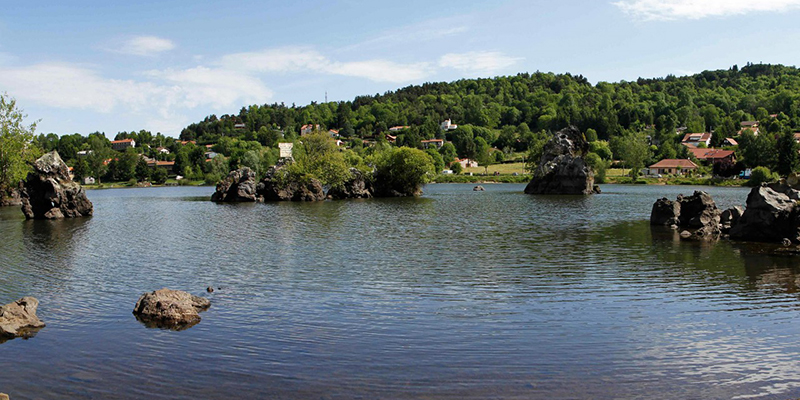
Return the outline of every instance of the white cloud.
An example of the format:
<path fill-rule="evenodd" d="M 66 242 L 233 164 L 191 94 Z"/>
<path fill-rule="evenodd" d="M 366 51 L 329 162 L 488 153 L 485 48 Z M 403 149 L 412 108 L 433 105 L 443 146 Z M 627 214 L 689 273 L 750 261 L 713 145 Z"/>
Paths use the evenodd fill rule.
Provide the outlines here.
<path fill-rule="evenodd" d="M 397 83 L 415 81 L 423 78 L 429 74 L 428 63 L 411 63 L 403 64 L 381 59 L 347 62 L 334 61 L 315 50 L 308 48 L 290 48 L 286 47 L 259 51 L 232 54 L 223 56 L 219 64 L 224 68 L 228 69 L 264 73 L 298 73 L 309 72 L 357 77 L 379 82 L 390 82 Z"/>
<path fill-rule="evenodd" d="M 794 9 L 800 8 L 800 0 L 622 0 L 611 4 L 616 6 L 629 15 L 638 19 L 651 20 L 700 19 L 708 17 L 722 17 L 734 15 L 740 15 L 755 12 L 783 12 Z"/>
<path fill-rule="evenodd" d="M 176 46 L 172 41 L 154 36 L 138 36 L 126 40 L 118 47 L 112 50 L 119 53 L 143 56 L 151 56 L 156 54 L 174 49 Z"/>
<path fill-rule="evenodd" d="M 467 74 L 490 75 L 498 73 L 516 64 L 521 58 L 511 57 L 499 52 L 489 52 L 484 52 L 450 53 L 443 55 L 439 60 L 439 67 L 452 68 Z"/>

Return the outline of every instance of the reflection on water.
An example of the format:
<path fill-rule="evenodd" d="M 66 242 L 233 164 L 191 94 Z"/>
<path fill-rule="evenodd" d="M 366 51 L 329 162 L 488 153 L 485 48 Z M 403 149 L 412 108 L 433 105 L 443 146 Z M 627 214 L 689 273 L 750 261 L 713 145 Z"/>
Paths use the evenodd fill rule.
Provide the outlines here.
<path fill-rule="evenodd" d="M 655 199 L 694 191 L 689 187 L 604 186 L 604 195 L 587 197 L 550 197 L 521 195 L 524 185 L 486 185 L 486 192 L 472 192 L 472 185 L 430 185 L 422 199 L 381 199 L 300 204 L 216 204 L 206 201 L 213 188 L 167 188 L 91 191 L 96 216 L 83 220 L 24 221 L 17 210 L 0 209 L 0 233 L 5 241 L 0 257 L 0 303 L 31 294 L 41 300 L 39 315 L 49 325 L 31 340 L 13 340 L 0 345 L 0 360 L 15 360 L 15 367 L 0 374 L 0 390 L 19 398 L 73 399 L 196 398 L 319 398 L 620 398 L 665 396 L 672 398 L 788 398 L 800 396 L 800 346 L 798 342 L 798 264 L 795 258 L 771 256 L 760 245 L 680 241 L 672 230 L 648 226 L 649 211 Z M 214 304 L 198 325 L 180 332 L 145 329 L 130 313 L 140 293 L 166 286 L 208 296 Z M 721 208 L 744 203 L 745 189 L 709 188 Z M 207 295 L 207 285 L 222 288 Z"/>

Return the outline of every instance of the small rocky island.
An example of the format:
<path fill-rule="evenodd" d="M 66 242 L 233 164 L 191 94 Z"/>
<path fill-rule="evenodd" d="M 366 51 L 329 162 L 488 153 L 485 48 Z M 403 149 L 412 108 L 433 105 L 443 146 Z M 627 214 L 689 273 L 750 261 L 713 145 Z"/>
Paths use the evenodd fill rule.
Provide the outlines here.
<path fill-rule="evenodd" d="M 584 135 L 574 126 L 570 126 L 558 132 L 545 144 L 540 162 L 534 172 L 532 179 L 524 190 L 526 194 L 587 195 L 599 192 L 599 188 L 594 185 L 594 174 L 591 168 L 585 161 L 583 156 L 588 153 L 589 145 Z"/>
<path fill-rule="evenodd" d="M 36 315 L 39 302 L 36 298 L 30 297 L 24 297 L 16 301 L 0 307 L 0 341 L 17 337 L 30 337 L 46 325 Z"/>
<path fill-rule="evenodd" d="M 210 308 L 210 301 L 205 298 L 192 295 L 187 292 L 164 288 L 141 295 L 134 308 L 133 313 L 137 319 L 149 327 L 173 330 L 185 330 L 199 323 L 201 319 L 198 313 Z"/>
<path fill-rule="evenodd" d="M 64 162 L 56 151 L 52 151 L 37 159 L 33 164 L 33 169 L 23 182 L 20 194 L 23 212 L 27 219 L 50 219 L 69 218 L 85 216 L 91 216 L 93 212 L 93 205 L 88 199 L 82 186 L 70 178 L 68 166 Z"/>
<path fill-rule="evenodd" d="M 800 244 L 800 191 L 788 185 L 784 182 L 765 184 L 752 189 L 746 200 L 746 208 L 734 207 L 720 212 L 711 196 L 704 192 L 698 190 L 691 196 L 679 196 L 674 202 L 665 198 L 657 200 L 653 206 L 650 219 L 651 225 L 659 225 L 670 226 L 674 229 L 685 229 L 680 233 L 683 238 L 704 239 L 714 239 L 720 237 L 728 237 L 733 240 L 782 243 L 787 245 Z"/>

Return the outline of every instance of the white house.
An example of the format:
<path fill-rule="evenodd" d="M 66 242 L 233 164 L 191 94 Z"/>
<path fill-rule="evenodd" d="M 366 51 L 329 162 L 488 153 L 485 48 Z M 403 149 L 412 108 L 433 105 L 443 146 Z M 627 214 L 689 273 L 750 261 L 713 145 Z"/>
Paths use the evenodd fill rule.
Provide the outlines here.
<path fill-rule="evenodd" d="M 461 164 L 462 168 L 474 168 L 479 166 L 477 161 L 476 161 L 469 159 L 457 159 L 454 161 L 460 164 Z"/>
<path fill-rule="evenodd" d="M 86 157 L 92 154 L 93 154 L 93 150 L 82 150 L 77 152 L 77 157 Z"/>
<path fill-rule="evenodd" d="M 445 131 L 454 130 L 458 128 L 457 124 L 452 124 L 451 120 L 447 119 L 440 124 L 440 128 Z"/>
<path fill-rule="evenodd" d="M 95 178 L 91 177 L 85 177 L 83 180 L 83 184 L 86 185 L 91 185 L 96 183 L 96 182 Z"/>
<path fill-rule="evenodd" d="M 303 136 L 311 133 L 315 131 L 320 129 L 320 125 L 318 124 L 306 124 L 301 127 L 300 132 L 301 136 Z"/>
<path fill-rule="evenodd" d="M 443 147 L 444 141 L 443 139 L 431 139 L 429 140 L 422 140 L 421 142 L 422 146 L 426 149 L 432 146 L 438 149 L 442 147 Z"/>

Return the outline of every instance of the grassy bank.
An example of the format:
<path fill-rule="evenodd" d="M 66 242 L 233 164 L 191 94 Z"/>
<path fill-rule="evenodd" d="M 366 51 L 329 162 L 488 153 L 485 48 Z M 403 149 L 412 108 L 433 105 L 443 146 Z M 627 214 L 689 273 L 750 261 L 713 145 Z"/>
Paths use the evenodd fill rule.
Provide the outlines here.
<path fill-rule="evenodd" d="M 91 184 L 85 184 L 81 185 L 86 189 L 90 189 L 92 190 L 99 189 L 129 188 L 148 187 L 182 186 L 213 186 L 213 184 L 209 184 L 202 180 L 195 181 L 193 180 L 184 180 L 178 181 L 173 179 L 169 179 L 162 185 L 152 184 L 149 186 L 141 186 L 137 183 L 125 181 L 126 182 L 114 182 Z"/>
<path fill-rule="evenodd" d="M 731 187 L 746 186 L 748 181 L 739 179 L 734 180 L 728 179 L 703 178 L 685 177 L 653 178 L 640 177 L 635 179 L 625 176 L 607 176 L 604 183 L 611 184 L 632 184 L 655 185 L 684 185 L 707 186 L 720 186 Z"/>
<path fill-rule="evenodd" d="M 526 183 L 530 181 L 530 176 L 522 175 L 515 176 L 509 175 L 496 175 L 498 176 L 490 175 L 486 176 L 476 175 L 471 176 L 467 175 L 437 175 L 431 183 Z"/>

